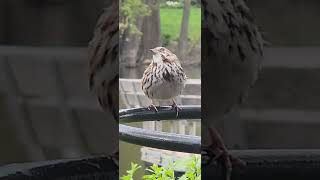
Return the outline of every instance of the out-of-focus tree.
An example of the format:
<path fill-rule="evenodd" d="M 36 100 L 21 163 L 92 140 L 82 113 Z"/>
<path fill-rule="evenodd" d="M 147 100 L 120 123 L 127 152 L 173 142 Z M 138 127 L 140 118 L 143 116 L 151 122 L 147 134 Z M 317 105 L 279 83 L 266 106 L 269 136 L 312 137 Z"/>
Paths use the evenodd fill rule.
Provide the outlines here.
<path fill-rule="evenodd" d="M 160 15 L 159 4 L 158 0 L 145 0 L 146 4 L 150 7 L 151 11 L 151 12 L 150 16 L 148 16 L 144 17 L 143 25 L 142 29 L 143 33 L 139 57 L 139 60 L 143 60 L 145 57 L 149 57 L 150 53 L 149 49 L 152 48 L 159 46 L 161 44 L 160 25 Z"/>
<path fill-rule="evenodd" d="M 119 23 L 120 35 L 123 35 L 125 31 L 128 31 L 128 33 L 133 34 L 137 34 L 141 35 L 142 34 L 138 27 L 137 26 L 137 22 L 139 18 L 150 15 L 150 10 L 148 6 L 141 0 L 121 0 L 120 3 L 121 3 L 120 8 L 120 21 Z"/>
<path fill-rule="evenodd" d="M 150 10 L 148 6 L 141 0 L 122 0 L 120 7 L 120 20 L 119 24 L 120 34 L 120 59 L 125 62 L 128 67 L 135 67 L 138 59 L 138 55 L 139 49 L 141 43 L 143 19 L 145 15 L 146 16 L 150 15 Z"/>
<path fill-rule="evenodd" d="M 191 0 L 184 0 L 184 6 L 182 22 L 181 27 L 179 40 L 178 45 L 178 56 L 182 59 L 183 59 L 187 51 L 188 47 L 188 30 L 189 20 L 190 12 Z"/>

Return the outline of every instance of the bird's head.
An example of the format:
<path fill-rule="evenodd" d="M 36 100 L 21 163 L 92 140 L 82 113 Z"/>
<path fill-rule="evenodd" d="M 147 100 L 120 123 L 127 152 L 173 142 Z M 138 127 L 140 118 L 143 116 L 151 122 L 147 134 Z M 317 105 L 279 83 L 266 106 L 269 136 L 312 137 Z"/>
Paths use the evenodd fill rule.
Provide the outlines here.
<path fill-rule="evenodd" d="M 165 55 L 168 54 L 173 53 L 171 51 L 164 47 L 157 47 L 149 50 L 156 54 L 159 54 L 157 53 Z"/>
<path fill-rule="evenodd" d="M 149 50 L 152 51 L 154 53 L 153 57 L 153 61 L 156 62 L 164 62 L 168 61 L 166 62 L 178 61 L 178 59 L 175 54 L 171 52 L 171 51 L 164 47 L 157 47 Z"/>

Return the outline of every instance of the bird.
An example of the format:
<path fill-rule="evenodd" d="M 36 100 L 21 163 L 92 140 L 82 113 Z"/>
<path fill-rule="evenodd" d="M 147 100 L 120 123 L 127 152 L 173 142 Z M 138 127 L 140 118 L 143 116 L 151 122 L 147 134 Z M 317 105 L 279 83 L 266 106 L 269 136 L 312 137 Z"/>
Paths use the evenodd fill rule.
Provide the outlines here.
<path fill-rule="evenodd" d="M 161 100 L 170 99 L 172 102 L 172 107 L 176 112 L 176 117 L 181 109 L 176 103 L 174 99 L 177 96 L 181 94 L 183 89 L 184 89 L 187 77 L 183 69 L 177 56 L 165 47 L 154 47 L 156 48 L 150 49 L 154 54 L 151 62 L 144 72 L 141 83 L 141 87 L 145 95 L 151 100 L 151 104 L 148 108 L 149 110 L 153 109 L 157 112 L 158 110 L 154 104 L 154 100 Z"/>
<path fill-rule="evenodd" d="M 207 96 L 202 103 L 202 113 L 202 140 L 203 144 L 202 149 L 203 158 L 208 157 L 222 163 L 226 170 L 225 176 L 227 180 L 231 178 L 232 169 L 239 165 L 241 169 L 245 167 L 245 162 L 238 158 L 230 155 L 219 133 L 216 129 L 216 125 L 242 104 L 247 96 L 249 90 L 257 80 L 260 69 L 263 56 L 263 39 L 255 22 L 250 10 L 244 0 L 201 0 L 202 10 L 202 60 L 201 58 L 202 68 L 202 83 L 202 94 Z"/>
<path fill-rule="evenodd" d="M 118 9 L 119 7 L 118 2 L 113 2 L 109 7 L 104 9 L 97 21 L 95 26 L 93 36 L 89 43 L 88 48 L 89 70 L 88 74 L 89 84 L 89 88 L 97 97 L 99 103 L 105 113 L 105 118 L 110 122 L 112 121 L 118 123 L 119 115 L 118 111 L 119 109 L 119 73 L 118 69 L 119 65 L 119 43 L 118 39 L 119 35 L 118 21 L 119 23 Z M 118 165 L 119 153 L 118 148 L 111 156 Z"/>

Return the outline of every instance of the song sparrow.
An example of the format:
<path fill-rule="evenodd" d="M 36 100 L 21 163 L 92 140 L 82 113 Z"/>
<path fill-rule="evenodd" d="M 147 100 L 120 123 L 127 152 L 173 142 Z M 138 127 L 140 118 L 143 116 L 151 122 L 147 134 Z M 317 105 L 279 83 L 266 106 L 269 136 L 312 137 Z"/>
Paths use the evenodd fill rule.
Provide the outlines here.
<path fill-rule="evenodd" d="M 176 110 L 176 116 L 178 116 L 178 113 L 181 109 L 177 105 L 174 99 L 176 96 L 180 95 L 184 87 L 187 78 L 180 64 L 178 57 L 173 53 L 164 47 L 157 47 L 150 50 L 154 53 L 152 62 L 150 64 L 146 69 L 143 74 L 142 81 L 142 89 L 145 94 L 151 100 L 151 104 L 149 107 L 149 109 L 153 108 L 156 111 L 158 111 L 155 105 L 153 100 L 157 99 L 158 100 L 171 99 L 173 104 L 172 103 L 172 107 Z"/>
<path fill-rule="evenodd" d="M 202 122 L 202 139 L 203 143 L 207 140 L 208 145 L 202 148 L 207 154 L 214 154 L 216 158 L 222 161 L 227 171 L 226 175 L 226 179 L 230 179 L 232 166 L 237 165 L 244 167 L 245 163 L 239 159 L 230 155 L 215 127 L 218 121 L 238 107 L 243 101 L 249 89 L 257 79 L 263 53 L 263 41 L 256 25 L 255 25 L 249 9 L 246 5 L 244 0 L 201 0 L 203 13 L 202 20 L 202 64 L 204 68 L 202 70 L 202 88 L 203 94 L 207 95 L 205 100 L 202 104 L 202 111 L 203 115 Z"/>
<path fill-rule="evenodd" d="M 99 103 L 103 109 L 106 113 L 106 119 L 111 120 L 118 122 L 118 117 L 119 101 L 118 97 L 119 91 L 119 73 L 118 69 L 119 63 L 118 59 L 119 45 L 118 41 L 119 35 L 118 22 L 118 3 L 119 2 L 115 1 L 109 8 L 105 9 L 99 18 L 96 24 L 93 37 L 89 44 L 88 48 L 89 64 L 89 85 L 90 89 L 97 95 Z M 118 158 L 118 151 L 117 149 L 113 156 L 117 164 Z"/>

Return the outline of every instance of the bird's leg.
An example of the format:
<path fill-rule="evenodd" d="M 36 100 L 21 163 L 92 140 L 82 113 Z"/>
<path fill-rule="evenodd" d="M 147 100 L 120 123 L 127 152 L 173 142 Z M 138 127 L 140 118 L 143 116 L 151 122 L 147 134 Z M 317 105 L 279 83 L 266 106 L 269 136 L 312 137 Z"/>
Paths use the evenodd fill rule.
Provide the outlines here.
<path fill-rule="evenodd" d="M 204 150 L 208 153 L 209 157 L 211 155 L 215 156 L 210 160 L 219 161 L 220 161 L 226 169 L 226 180 L 230 180 L 233 167 L 234 166 L 242 170 L 245 168 L 246 164 L 245 162 L 238 158 L 233 156 L 228 152 L 226 147 L 225 146 L 221 137 L 215 128 L 213 128 L 209 127 L 209 138 L 210 142 L 208 146 L 203 146 Z"/>
<path fill-rule="evenodd" d="M 111 158 L 118 167 L 119 165 L 119 148 L 118 148 L 111 154 L 110 158 L 111 156 Z"/>
<path fill-rule="evenodd" d="M 174 110 L 175 108 L 176 112 L 176 117 L 178 117 L 178 115 L 179 111 L 183 110 L 179 107 L 177 105 L 174 99 L 172 99 L 173 104 L 171 105 Z"/>
<path fill-rule="evenodd" d="M 153 100 L 151 100 L 151 103 L 148 107 L 149 111 L 150 110 L 154 109 L 157 113 L 158 111 L 158 110 L 154 104 Z"/>

